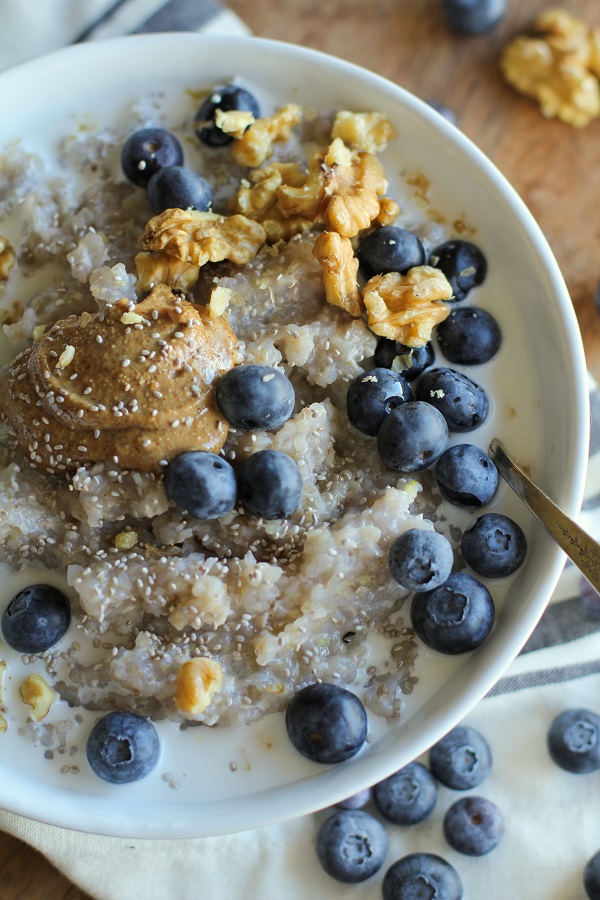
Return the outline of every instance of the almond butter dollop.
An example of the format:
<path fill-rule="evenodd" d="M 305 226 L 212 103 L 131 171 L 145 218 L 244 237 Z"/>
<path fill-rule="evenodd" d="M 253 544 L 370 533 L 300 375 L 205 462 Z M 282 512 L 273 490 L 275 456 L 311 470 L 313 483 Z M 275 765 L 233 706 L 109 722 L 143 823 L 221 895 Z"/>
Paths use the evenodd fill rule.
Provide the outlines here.
<path fill-rule="evenodd" d="M 236 337 L 227 320 L 174 295 L 166 285 L 159 283 L 143 301 L 135 305 L 124 299 L 95 314 L 85 313 L 58 321 L 41 339 L 25 350 L 0 374 L 0 410 L 15 432 L 19 446 L 34 467 L 52 475 L 73 472 L 81 465 L 102 461 L 118 464 L 121 468 L 160 473 L 164 464 L 185 451 L 204 450 L 218 453 L 227 438 L 228 426 L 215 405 L 215 379 L 240 361 Z"/>

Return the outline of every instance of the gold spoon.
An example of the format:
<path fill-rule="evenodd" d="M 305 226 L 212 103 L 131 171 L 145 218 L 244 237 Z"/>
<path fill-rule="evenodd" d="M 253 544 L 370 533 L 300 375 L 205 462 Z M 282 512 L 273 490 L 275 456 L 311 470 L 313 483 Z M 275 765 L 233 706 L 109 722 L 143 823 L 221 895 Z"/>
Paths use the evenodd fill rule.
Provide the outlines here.
<path fill-rule="evenodd" d="M 488 452 L 502 476 L 559 546 L 579 569 L 594 588 L 600 593 L 600 545 L 575 522 L 571 519 L 539 488 L 531 480 L 507 453 L 500 441 L 494 438 L 490 444 Z"/>

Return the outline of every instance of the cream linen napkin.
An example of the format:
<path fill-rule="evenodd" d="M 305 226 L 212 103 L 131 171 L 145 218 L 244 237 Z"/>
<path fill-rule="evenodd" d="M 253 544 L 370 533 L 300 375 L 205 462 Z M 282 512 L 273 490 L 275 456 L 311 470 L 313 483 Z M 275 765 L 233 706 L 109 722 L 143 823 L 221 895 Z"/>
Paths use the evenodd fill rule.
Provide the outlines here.
<path fill-rule="evenodd" d="M 460 795 L 442 787 L 434 814 L 423 824 L 407 828 L 385 824 L 390 847 L 383 871 L 362 885 L 339 885 L 321 870 L 314 851 L 316 833 L 327 812 L 236 835 L 191 840 L 161 841 L 130 840 L 87 835 L 43 825 L 0 810 L 0 828 L 32 844 L 77 885 L 98 900 L 184 900 L 201 897 L 205 900 L 280 900 L 380 898 L 383 873 L 396 859 L 415 850 L 436 852 L 452 863 L 461 875 L 467 899 L 504 900 L 583 900 L 582 873 L 586 860 L 600 848 L 600 822 L 595 805 L 600 775 L 574 776 L 553 765 L 546 751 L 546 730 L 556 714 L 569 706 L 586 706 L 600 712 L 600 603 L 595 620 L 580 597 L 581 579 L 573 566 L 567 566 L 553 600 L 525 649 L 490 694 L 465 720 L 487 736 L 495 759 L 491 776 L 474 792 L 490 798 L 503 810 L 507 832 L 500 846 L 486 858 L 474 859 L 453 852 L 442 837 L 443 812 Z M 138 31 L 198 30 L 228 33 L 248 33 L 240 19 L 211 0 L 47 0 L 29 7 L 20 0 L 0 0 L 3 28 L 0 34 L 0 68 L 51 50 L 70 41 L 87 40 Z M 592 385 L 593 430 L 586 500 L 581 518 L 583 526 L 600 538 L 600 392 Z"/>

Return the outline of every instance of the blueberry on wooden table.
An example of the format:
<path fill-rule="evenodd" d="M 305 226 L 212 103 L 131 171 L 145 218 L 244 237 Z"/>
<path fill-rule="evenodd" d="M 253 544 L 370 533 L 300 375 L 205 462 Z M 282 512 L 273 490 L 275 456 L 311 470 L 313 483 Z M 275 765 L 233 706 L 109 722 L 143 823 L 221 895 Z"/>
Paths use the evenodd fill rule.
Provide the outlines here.
<path fill-rule="evenodd" d="M 213 193 L 210 184 L 200 175 L 187 167 L 179 165 L 173 165 L 158 170 L 151 178 L 146 187 L 146 198 L 153 213 L 157 215 L 168 209 L 194 209 L 200 211 L 208 211 L 212 205 Z"/>
<path fill-rule="evenodd" d="M 418 348 L 412 348 L 401 343 L 381 336 L 378 340 L 374 356 L 374 362 L 377 367 L 389 368 L 399 372 L 408 382 L 413 381 L 427 368 L 432 365 L 435 360 L 435 352 L 431 341 Z"/>
<path fill-rule="evenodd" d="M 582 708 L 572 708 L 562 712 L 552 721 L 547 737 L 547 746 L 551 757 L 558 766 L 567 771 L 576 774 L 582 774 L 598 770 L 600 766 L 600 717 L 592 711 Z"/>
<path fill-rule="evenodd" d="M 436 463 L 434 474 L 442 496 L 450 503 L 464 508 L 480 508 L 488 504 L 493 498 L 497 490 L 499 479 L 497 468 L 489 456 L 480 448 L 473 444 L 461 443 L 447 448 Z"/>
<path fill-rule="evenodd" d="M 383 274 L 391 272 L 397 272 L 404 274 L 413 267 L 424 265 L 426 256 L 423 245 L 419 238 L 413 233 L 402 228 L 390 225 L 377 228 L 361 240 L 356 253 L 360 263 L 361 269 L 367 278 L 377 274 Z"/>
<path fill-rule="evenodd" d="M 487 513 L 480 517 L 464 531 L 461 540 L 461 551 L 466 563 L 479 575 L 489 578 L 495 578 L 507 576 L 513 573 L 522 565 L 527 553 L 527 544 L 525 536 L 519 525 L 509 517 L 498 513 Z"/>
<path fill-rule="evenodd" d="M 434 100 L 428 100 L 427 103 L 431 107 L 450 123 L 457 126 L 457 117 L 455 112 L 444 104 Z"/>
<path fill-rule="evenodd" d="M 416 395 L 417 400 L 432 404 L 444 417 L 450 432 L 469 432 L 479 427 L 485 420 L 489 411 L 489 400 L 484 389 L 465 375 L 448 367 L 440 367 L 426 370 L 417 382 Z"/>
<path fill-rule="evenodd" d="M 229 84 L 215 87 L 198 109 L 195 117 L 196 131 L 197 136 L 205 145 L 215 148 L 232 143 L 233 137 L 215 124 L 215 117 L 218 109 L 224 112 L 239 111 L 250 112 L 256 120 L 260 115 L 259 104 L 254 96 L 246 89 L 237 85 Z"/>
<path fill-rule="evenodd" d="M 293 413 L 295 401 L 294 388 L 284 372 L 276 368 L 259 364 L 248 364 L 235 367 L 220 378 L 216 390 L 216 402 L 223 416 L 235 427 L 246 431 L 263 430 L 275 430 L 285 423 Z"/>
<path fill-rule="evenodd" d="M 321 827 L 317 835 L 316 848 L 318 858 L 324 870 L 333 878 L 343 883 L 357 883 L 365 881 L 377 872 L 384 863 L 387 851 L 387 836 L 381 823 L 370 814 L 360 810 L 340 810 L 328 818 Z"/>
<path fill-rule="evenodd" d="M 437 327 L 437 334 L 439 345 L 444 355 L 451 363 L 467 365 L 477 365 L 486 363 L 494 357 L 501 346 L 502 336 L 500 328 L 495 318 L 485 310 L 474 306 L 455 308 Z"/>
<path fill-rule="evenodd" d="M 420 591 L 432 589 L 444 583 L 451 573 L 454 557 L 452 548 L 448 540 L 439 532 L 420 529 L 409 529 L 394 540 L 390 548 L 388 558 L 389 566 L 393 579 L 409 591 Z"/>
<path fill-rule="evenodd" d="M 69 626 L 71 618 L 70 602 L 63 592 L 53 586 L 45 584 L 33 584 L 16 593 L 4 611 L 1 622 L 2 635 L 7 644 L 21 653 L 30 654 L 40 653 L 54 646 L 65 634 Z"/>
<path fill-rule="evenodd" d="M 459 799 L 449 807 L 444 816 L 443 827 L 445 837 L 450 846 L 458 852 L 471 856 L 484 856 L 496 848 L 502 839 L 504 832 L 504 819 L 500 810 L 493 802 L 486 798 L 475 796 L 470 796 Z"/>
<path fill-rule="evenodd" d="M 446 448 L 448 437 L 448 428 L 444 416 L 428 402 L 409 401 L 389 413 L 381 426 L 377 436 L 377 445 L 380 456 L 385 465 L 396 471 L 408 473 L 423 469 L 436 462 Z"/>
<path fill-rule="evenodd" d="M 292 745 L 309 760 L 325 764 L 338 763 L 357 754 L 364 744 L 367 734 L 367 714 L 361 700 L 349 690 L 329 683 L 316 683 L 307 686 L 296 693 L 288 704 L 286 712 L 286 729 Z"/>
<path fill-rule="evenodd" d="M 464 573 L 453 572 L 445 583 L 434 589 L 414 594 L 410 614 L 413 627 L 419 638 L 432 649 L 445 654 L 459 654 L 472 651 L 482 644 L 489 634 L 494 624 L 495 610 L 491 595 L 485 586 L 476 579 Z"/>
<path fill-rule="evenodd" d="M 429 752 L 429 762 L 432 773 L 440 783 L 453 790 L 470 790 L 480 785 L 490 774 L 492 763 L 492 754 L 488 743 L 482 734 L 473 727 L 459 725 L 446 734 L 442 739 L 432 746 Z"/>
<path fill-rule="evenodd" d="M 183 164 L 184 156 L 180 141 L 170 132 L 161 128 L 144 128 L 133 133 L 124 143 L 121 154 L 121 163 L 123 171 L 127 178 L 138 186 L 145 187 L 156 172 L 164 167 L 179 166 Z"/>
<path fill-rule="evenodd" d="M 253 454 L 242 463 L 238 472 L 238 491 L 241 502 L 253 515 L 270 520 L 287 518 L 296 510 L 302 498 L 303 486 L 302 478 L 295 459 L 280 451 L 274 450 L 264 450 Z"/>
<path fill-rule="evenodd" d="M 586 893 L 589 900 L 600 900 L 600 851 L 590 858 L 585 867 L 583 875 L 583 882 Z"/>
<path fill-rule="evenodd" d="M 373 799 L 378 810 L 387 820 L 400 825 L 413 825 L 426 819 L 432 812 L 437 801 L 438 791 L 436 782 L 428 768 L 416 761 L 406 766 L 374 786 L 373 791 Z"/>
<path fill-rule="evenodd" d="M 501 22 L 505 15 L 507 7 L 507 0 L 442 0 L 442 12 L 447 25 L 454 31 L 463 35 L 474 35 L 488 32 Z"/>
<path fill-rule="evenodd" d="M 487 261 L 481 250 L 475 244 L 463 240 L 455 239 L 444 242 L 432 250 L 429 260 L 429 265 L 439 269 L 444 273 L 453 290 L 453 298 L 448 302 L 464 300 L 471 290 L 484 282 L 487 272 Z"/>
<path fill-rule="evenodd" d="M 431 853 L 417 852 L 403 857 L 392 865 L 385 874 L 382 887 L 383 900 L 454 900 L 462 900 L 463 890 L 461 879 L 455 868 L 440 856 Z"/>
<path fill-rule="evenodd" d="M 407 380 L 400 374 L 393 372 L 388 368 L 376 368 L 358 376 L 350 383 L 347 394 L 347 412 L 350 423 L 360 432 L 372 436 L 377 434 L 386 416 L 394 409 L 409 401 L 411 397 L 410 388 Z"/>
<path fill-rule="evenodd" d="M 192 451 L 181 454 L 170 463 L 165 474 L 165 491 L 169 500 L 179 509 L 198 519 L 216 519 L 231 511 L 235 505 L 237 493 L 237 483 L 234 470 L 228 462 L 218 455 L 205 451 Z"/>
<path fill-rule="evenodd" d="M 98 776 L 107 781 L 116 784 L 130 783 L 142 779 L 154 769 L 158 760 L 160 747 L 157 732 L 152 722 L 134 713 L 114 711 L 109 713 L 96 723 L 90 733 L 86 748 L 87 759 L 91 767 Z"/>

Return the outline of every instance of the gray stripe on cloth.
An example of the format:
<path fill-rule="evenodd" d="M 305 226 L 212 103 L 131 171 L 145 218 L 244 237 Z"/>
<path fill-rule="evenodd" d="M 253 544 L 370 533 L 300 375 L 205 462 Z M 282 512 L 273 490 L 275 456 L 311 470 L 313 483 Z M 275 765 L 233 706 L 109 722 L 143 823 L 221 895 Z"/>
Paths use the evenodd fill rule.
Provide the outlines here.
<path fill-rule="evenodd" d="M 223 7 L 214 0 L 177 0 L 168 0 L 168 2 L 144 23 L 135 29 L 135 33 L 145 33 L 171 31 L 196 31 L 222 11 Z"/>
<path fill-rule="evenodd" d="M 600 660 L 592 660 L 567 666 L 529 672 L 501 678 L 486 696 L 486 698 L 538 687 L 562 683 L 586 677 L 600 673 Z"/>
<path fill-rule="evenodd" d="M 129 0 L 116 0 L 104 13 L 88 25 L 78 36 L 73 39 L 72 43 L 78 43 L 86 41 L 92 34 L 95 29 L 109 20 L 115 12 L 129 2 Z"/>
<path fill-rule="evenodd" d="M 561 645 L 600 631 L 600 621 L 591 619 L 580 596 L 576 596 L 550 605 L 546 610 L 533 633 L 523 648 L 520 654 L 525 654 L 549 647 Z"/>
<path fill-rule="evenodd" d="M 600 493 L 598 493 L 592 497 L 587 498 L 582 505 L 582 512 L 588 512 L 593 510 L 600 506 Z"/>

